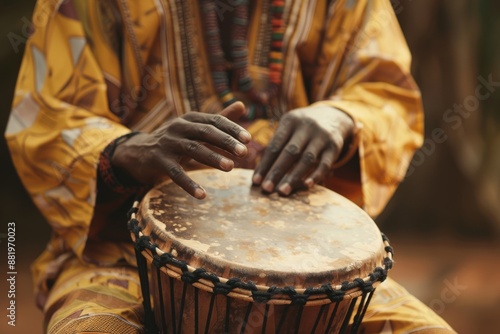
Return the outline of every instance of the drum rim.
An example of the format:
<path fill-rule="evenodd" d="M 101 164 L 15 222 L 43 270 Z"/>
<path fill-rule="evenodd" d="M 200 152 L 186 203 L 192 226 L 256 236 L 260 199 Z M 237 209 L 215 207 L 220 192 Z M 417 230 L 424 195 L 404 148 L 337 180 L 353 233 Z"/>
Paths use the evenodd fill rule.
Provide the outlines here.
<path fill-rule="evenodd" d="M 179 258 L 194 266 L 201 266 L 223 277 L 236 276 L 262 284 L 288 284 L 301 287 L 314 286 L 331 279 L 338 283 L 367 275 L 376 267 L 382 265 L 385 254 L 383 241 L 379 239 L 380 229 L 369 215 L 357 205 L 342 195 L 319 184 L 310 191 L 299 191 L 291 196 L 292 204 L 276 194 L 261 195 L 258 188 L 251 186 L 251 170 L 235 168 L 232 174 L 237 176 L 228 183 L 227 176 L 222 172 L 213 169 L 189 171 L 189 175 L 197 182 L 206 186 L 213 191 L 229 189 L 229 185 L 243 188 L 231 194 L 245 197 L 245 201 L 237 204 L 251 207 L 270 197 L 272 202 L 279 202 L 278 207 L 286 205 L 295 209 L 296 204 L 322 208 L 316 213 L 322 222 L 340 214 L 340 222 L 335 219 L 336 223 L 328 225 L 314 225 L 311 234 L 328 227 L 332 231 L 351 229 L 353 234 L 362 233 L 355 239 L 350 239 L 350 235 L 330 235 L 326 241 L 332 244 L 321 249 L 312 249 L 314 254 L 324 256 L 323 266 L 316 257 L 296 257 L 309 252 L 301 247 L 293 248 L 294 252 L 278 259 L 272 252 L 280 252 L 280 247 L 266 244 L 272 240 L 266 235 L 258 234 L 249 239 L 241 234 L 229 244 L 219 238 L 204 240 L 199 237 L 212 229 L 208 222 L 219 219 L 219 215 L 210 216 L 210 210 L 225 210 L 213 202 L 213 197 L 223 202 L 229 197 L 217 197 L 217 193 L 211 194 L 208 204 L 199 211 L 197 207 L 198 202 L 184 192 L 170 179 L 156 185 L 141 198 L 138 214 L 140 225 L 152 237 L 152 241 L 158 243 L 160 249 L 175 253 L 179 251 Z M 247 240 L 258 240 L 261 254 L 273 254 L 269 256 L 259 256 L 264 262 L 255 265 L 255 253 L 250 254 L 246 249 L 250 247 Z M 241 247 L 235 240 L 243 242 L 242 253 L 237 253 L 237 257 L 227 256 L 224 246 Z M 195 214 L 186 220 L 181 220 L 186 210 L 176 208 L 187 200 L 187 209 L 196 212 L 205 212 L 200 220 L 200 214 Z M 226 227 L 224 234 L 231 229 L 232 224 L 226 225 L 226 220 L 239 222 L 241 217 L 237 213 L 233 220 L 226 215 L 222 222 Z M 173 207 L 176 215 L 163 217 L 163 213 L 169 210 L 159 204 L 165 200 L 168 208 Z M 293 235 L 304 235 L 310 239 L 307 226 L 303 224 L 300 230 L 296 229 Z M 260 222 L 263 227 L 262 219 L 259 215 L 250 218 L 249 222 Z M 330 211 L 327 217 L 323 211 L 329 206 L 342 208 Z M 289 279 L 298 272 L 297 265 L 304 270 L 296 279 Z M 202 230 L 193 230 L 192 224 L 199 221 Z M 192 242 L 190 233 L 182 235 L 183 231 L 191 231 L 196 234 Z M 295 243 L 285 242 L 281 247 L 294 247 Z M 344 240 L 350 240 L 340 248 L 336 245 Z M 272 217 L 283 224 L 282 216 Z M 308 215 L 302 217 L 302 221 L 310 222 Z M 212 244 L 220 249 L 209 250 Z M 266 210 L 275 210 L 275 206 L 269 208 L 265 206 Z M 269 277 L 274 282 L 264 282 Z M 289 282 L 279 283 L 283 278 Z M 282 238 L 280 232 L 274 236 Z M 271 225 L 276 230 L 284 230 Z M 263 214 L 269 219 L 267 211 Z M 346 216 L 345 211 L 350 219 L 342 218 Z M 242 203 L 254 203 L 247 206 Z M 232 273 L 225 272 L 229 268 Z M 319 239 L 324 236 L 316 235 Z M 184 221 L 190 222 L 184 225 Z"/>
<path fill-rule="evenodd" d="M 143 233 L 136 216 L 139 210 L 139 201 L 135 201 L 128 214 L 129 218 L 128 225 L 135 248 L 141 254 L 152 264 L 169 276 L 189 283 L 195 287 L 211 293 L 221 294 L 251 302 L 257 302 L 269 304 L 286 304 L 312 306 L 325 304 L 355 298 L 363 294 L 373 292 L 376 286 L 385 280 L 393 266 L 393 249 L 390 245 L 389 240 L 382 232 L 381 235 L 384 246 L 385 256 L 383 260 L 383 267 L 377 267 L 365 277 L 355 279 L 334 285 L 327 281 L 319 287 L 313 288 L 296 288 L 287 286 L 283 287 L 257 285 L 252 282 L 244 282 L 238 278 L 225 278 L 210 273 L 203 268 L 196 268 L 191 266 L 184 261 L 178 259 L 172 254 L 164 251 L 151 242 L 151 238 Z"/>

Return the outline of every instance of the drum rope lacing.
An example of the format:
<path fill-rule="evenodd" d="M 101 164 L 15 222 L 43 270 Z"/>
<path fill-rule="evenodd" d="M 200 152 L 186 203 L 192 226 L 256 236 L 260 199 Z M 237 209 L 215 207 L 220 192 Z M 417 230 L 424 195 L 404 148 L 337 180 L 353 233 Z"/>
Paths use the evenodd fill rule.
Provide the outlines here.
<path fill-rule="evenodd" d="M 178 259 L 172 254 L 161 250 L 156 243 L 152 242 L 150 237 L 143 234 L 136 216 L 139 209 L 139 203 L 137 200 L 128 213 L 128 227 L 133 237 L 141 283 L 141 287 L 144 298 L 143 302 L 146 316 L 145 322 L 149 332 L 157 332 L 151 305 L 146 257 L 142 256 L 145 251 L 157 269 L 165 268 L 170 274 L 174 274 L 184 282 L 213 293 L 213 294 L 232 295 L 251 302 L 271 304 L 283 304 L 303 306 L 310 305 L 324 305 L 329 301 L 337 304 L 346 298 L 352 298 L 351 293 L 362 291 L 362 300 L 354 319 L 353 327 L 351 332 L 356 333 L 375 289 L 374 284 L 385 281 L 388 272 L 393 266 L 393 249 L 390 245 L 387 237 L 382 232 L 382 238 L 386 255 L 383 260 L 384 267 L 376 267 L 366 278 L 356 278 L 350 282 L 346 281 L 334 286 L 328 283 L 316 288 L 297 289 L 289 286 L 283 287 L 257 285 L 250 281 L 245 283 L 239 278 L 222 278 L 201 268 L 195 268 L 190 266 L 184 261 Z M 350 305 L 348 313 L 353 313 L 354 302 Z M 345 330 L 347 322 L 341 327 Z"/>

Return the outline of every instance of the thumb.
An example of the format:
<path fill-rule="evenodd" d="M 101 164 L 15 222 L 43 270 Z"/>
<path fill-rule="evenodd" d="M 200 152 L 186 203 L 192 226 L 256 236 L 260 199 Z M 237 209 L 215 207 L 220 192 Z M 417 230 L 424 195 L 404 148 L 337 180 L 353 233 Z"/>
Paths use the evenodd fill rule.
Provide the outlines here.
<path fill-rule="evenodd" d="M 229 106 L 222 110 L 219 114 L 226 117 L 227 118 L 232 121 L 237 121 L 241 116 L 245 114 L 246 111 L 243 103 L 239 101 L 233 103 Z"/>

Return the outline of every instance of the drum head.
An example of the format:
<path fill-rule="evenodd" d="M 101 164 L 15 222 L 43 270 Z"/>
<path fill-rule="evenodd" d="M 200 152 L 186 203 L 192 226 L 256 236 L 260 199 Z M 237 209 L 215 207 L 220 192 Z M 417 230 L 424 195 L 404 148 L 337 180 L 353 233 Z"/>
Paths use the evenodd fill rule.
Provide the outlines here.
<path fill-rule="evenodd" d="M 172 182 L 166 182 L 152 189 L 142 201 L 138 216 L 144 234 L 149 235 L 159 248 L 172 254 L 192 267 L 205 269 L 221 277 L 230 278 L 234 277 L 264 285 L 292 286 L 296 288 L 304 288 L 328 283 L 337 284 L 360 277 L 365 277 L 377 267 L 382 265 L 385 254 L 381 234 L 372 219 L 361 209 L 340 195 L 320 186 L 316 186 L 310 191 L 296 194 L 289 197 L 281 197 L 277 194 L 265 195 L 259 188 L 251 186 L 252 170 L 235 169 L 228 173 L 212 170 L 191 171 L 188 175 L 207 190 L 206 200 L 196 200 Z"/>

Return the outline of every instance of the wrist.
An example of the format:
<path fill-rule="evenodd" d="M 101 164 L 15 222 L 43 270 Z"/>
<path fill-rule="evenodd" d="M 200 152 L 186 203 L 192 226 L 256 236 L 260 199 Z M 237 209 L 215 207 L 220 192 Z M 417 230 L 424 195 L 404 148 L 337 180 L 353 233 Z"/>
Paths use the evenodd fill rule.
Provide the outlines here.
<path fill-rule="evenodd" d="M 126 163 L 130 160 L 124 159 L 126 153 L 121 146 L 124 142 L 139 134 L 139 132 L 133 132 L 117 138 L 110 143 L 106 147 L 102 152 L 99 159 L 98 171 L 99 175 L 108 188 L 117 193 L 136 193 L 141 192 L 145 189 L 145 185 L 143 185 L 136 180 L 126 172 Z"/>
<path fill-rule="evenodd" d="M 336 169 L 341 167 L 346 164 L 355 156 L 358 151 L 360 140 L 360 133 L 362 125 L 355 121 L 355 119 L 348 113 L 341 109 L 335 107 L 331 107 L 343 115 L 344 123 L 346 126 L 343 128 L 347 131 L 344 134 L 344 142 L 342 150 L 339 156 L 335 162 L 332 168 Z"/>
<path fill-rule="evenodd" d="M 341 134 L 343 141 L 340 153 L 333 165 L 334 169 L 341 167 L 351 160 L 358 150 L 360 139 L 360 133 L 363 126 L 355 120 L 351 115 L 351 114 L 326 102 L 318 102 L 307 107 L 319 111 L 327 109 L 328 110 L 321 115 L 324 115 L 320 118 L 324 123 L 325 119 L 325 116 L 334 114 L 335 121 L 337 124 L 334 130 L 339 132 Z"/>
<path fill-rule="evenodd" d="M 135 132 L 118 138 L 113 141 L 108 147 L 110 146 L 110 162 L 112 167 L 115 172 L 125 172 L 128 165 L 135 159 L 132 159 L 129 144 L 135 139 L 132 137 L 135 137 L 141 133 Z"/>

